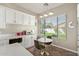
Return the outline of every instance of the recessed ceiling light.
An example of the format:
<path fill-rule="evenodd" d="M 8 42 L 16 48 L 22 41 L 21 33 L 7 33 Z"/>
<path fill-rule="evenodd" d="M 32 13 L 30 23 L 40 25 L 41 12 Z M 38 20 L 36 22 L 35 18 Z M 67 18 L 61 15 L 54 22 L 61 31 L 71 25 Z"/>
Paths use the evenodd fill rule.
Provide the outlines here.
<path fill-rule="evenodd" d="M 49 15 L 53 15 L 54 13 L 53 12 L 49 12 Z"/>
<path fill-rule="evenodd" d="M 43 18 L 43 16 L 40 16 L 40 18 Z"/>
<path fill-rule="evenodd" d="M 46 17 L 49 15 L 45 14 L 43 15 Z"/>

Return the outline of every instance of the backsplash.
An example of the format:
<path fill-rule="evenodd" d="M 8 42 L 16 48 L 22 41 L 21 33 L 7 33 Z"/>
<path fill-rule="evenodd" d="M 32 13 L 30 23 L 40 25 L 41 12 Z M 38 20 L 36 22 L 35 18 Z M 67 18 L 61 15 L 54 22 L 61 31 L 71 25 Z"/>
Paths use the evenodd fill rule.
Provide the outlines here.
<path fill-rule="evenodd" d="M 0 29 L 0 33 L 5 33 L 3 34 L 8 33 L 12 33 L 21 32 L 22 31 L 31 32 L 32 28 L 29 26 L 23 25 L 11 24 L 10 25 L 6 25 L 6 28 L 4 29 Z"/>

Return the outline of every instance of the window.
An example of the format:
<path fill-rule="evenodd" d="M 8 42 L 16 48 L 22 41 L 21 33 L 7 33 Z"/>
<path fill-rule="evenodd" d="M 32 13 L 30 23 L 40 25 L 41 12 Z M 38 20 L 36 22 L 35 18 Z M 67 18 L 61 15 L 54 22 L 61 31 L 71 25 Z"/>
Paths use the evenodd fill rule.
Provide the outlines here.
<path fill-rule="evenodd" d="M 41 30 L 40 28 L 41 35 L 45 36 L 45 37 L 49 38 L 53 39 L 52 38 L 56 39 L 65 40 L 66 38 L 66 15 L 64 13 L 63 15 L 55 16 L 53 18 L 53 16 L 46 18 L 42 18 L 40 21 L 40 26 Z"/>

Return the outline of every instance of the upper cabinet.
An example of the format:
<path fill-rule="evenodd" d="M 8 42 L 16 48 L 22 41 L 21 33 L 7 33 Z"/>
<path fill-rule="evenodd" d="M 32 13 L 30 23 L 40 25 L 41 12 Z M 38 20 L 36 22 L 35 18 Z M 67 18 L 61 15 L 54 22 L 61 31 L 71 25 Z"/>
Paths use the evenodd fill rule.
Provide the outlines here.
<path fill-rule="evenodd" d="M 15 24 L 28 25 L 30 26 L 35 25 L 35 16 L 30 15 L 19 11 L 17 10 L 12 9 L 7 7 L 0 6 L 0 28 L 4 28 L 3 27 L 5 28 L 5 25 L 8 24 Z"/>
<path fill-rule="evenodd" d="M 22 24 L 26 25 L 30 25 L 30 19 L 29 21 L 30 17 L 29 15 L 24 13 L 24 23 Z"/>
<path fill-rule="evenodd" d="M 6 8 L 6 23 L 9 24 L 23 24 L 23 13 L 16 10 L 10 8 Z"/>
<path fill-rule="evenodd" d="M 28 14 L 24 14 L 24 25 L 35 26 L 35 16 L 30 15 Z"/>
<path fill-rule="evenodd" d="M 5 22 L 5 7 L 1 6 L 0 7 L 0 28 L 5 28 L 6 27 Z"/>
<path fill-rule="evenodd" d="M 30 24 L 31 26 L 35 26 L 35 21 L 36 23 L 35 19 L 35 16 L 30 15 Z"/>
<path fill-rule="evenodd" d="M 24 14 L 22 12 L 18 11 L 16 11 L 16 23 L 19 24 L 23 24 L 24 20 Z"/>
<path fill-rule="evenodd" d="M 16 22 L 16 14 L 15 10 L 8 8 L 6 8 L 6 24 L 15 24 Z"/>

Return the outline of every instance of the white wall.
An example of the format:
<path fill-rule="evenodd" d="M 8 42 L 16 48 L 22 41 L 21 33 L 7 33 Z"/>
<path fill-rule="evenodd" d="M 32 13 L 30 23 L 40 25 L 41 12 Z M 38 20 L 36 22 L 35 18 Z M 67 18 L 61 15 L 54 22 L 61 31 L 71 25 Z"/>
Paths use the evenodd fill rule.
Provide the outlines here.
<path fill-rule="evenodd" d="M 70 4 L 66 4 L 66 3 L 62 5 L 53 9 L 51 9 L 54 13 L 53 17 L 54 16 L 60 15 L 65 13 L 67 16 L 67 40 L 58 40 L 58 39 L 53 41 L 54 44 L 62 47 L 70 49 L 76 51 L 77 49 L 77 4 L 72 3 Z M 71 21 L 72 21 L 74 26 L 76 27 L 72 29 L 71 30 L 68 26 L 68 23 Z M 47 11 L 46 13 L 50 11 L 51 10 Z M 38 31 L 39 31 L 39 30 L 38 29 Z"/>

